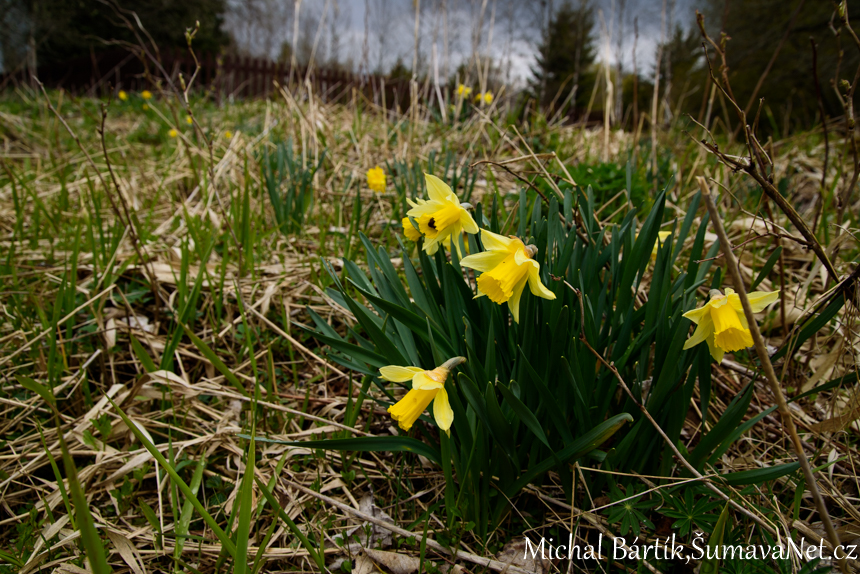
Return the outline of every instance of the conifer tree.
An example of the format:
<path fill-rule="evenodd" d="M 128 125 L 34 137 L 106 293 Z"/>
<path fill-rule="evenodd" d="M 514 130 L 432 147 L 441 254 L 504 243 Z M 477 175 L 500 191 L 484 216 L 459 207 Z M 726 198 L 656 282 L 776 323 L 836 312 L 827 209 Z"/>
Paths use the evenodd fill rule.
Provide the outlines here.
<path fill-rule="evenodd" d="M 543 107 L 556 109 L 567 101 L 569 106 L 581 111 L 587 106 L 596 77 L 593 67 L 595 56 L 593 33 L 594 27 L 594 12 L 592 7 L 584 0 L 575 8 L 569 0 L 566 0 L 552 16 L 539 48 L 536 65 L 532 70 L 534 78 L 531 84 L 532 94 L 538 98 Z M 573 89 L 576 93 L 570 98 Z"/>

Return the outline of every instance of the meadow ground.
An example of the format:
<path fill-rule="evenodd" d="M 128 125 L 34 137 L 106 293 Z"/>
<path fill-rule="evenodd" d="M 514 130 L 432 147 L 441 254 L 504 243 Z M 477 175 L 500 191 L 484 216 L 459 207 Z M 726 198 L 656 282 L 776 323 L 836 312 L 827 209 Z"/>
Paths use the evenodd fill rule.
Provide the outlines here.
<path fill-rule="evenodd" d="M 192 100 L 189 114 L 168 97 L 106 102 L 19 90 L 0 98 L 0 293 L 0 572 L 115 572 L 453 571 L 567 571 L 568 559 L 523 559 L 523 537 L 590 542 L 623 534 L 630 546 L 672 535 L 692 554 L 696 531 L 734 543 L 772 544 L 783 537 L 818 543 L 825 529 L 752 348 L 711 363 L 707 350 L 680 351 L 690 326 L 679 314 L 702 304 L 710 288 L 730 284 L 696 179 L 703 176 L 715 195 L 748 290 L 780 291 L 779 301 L 758 318 L 829 514 L 846 545 L 860 536 L 857 471 L 857 328 L 849 277 L 856 273 L 858 208 L 849 140 L 831 131 L 827 157 L 821 131 L 770 137 L 762 148 L 772 162 L 767 176 L 814 234 L 832 270 L 788 216 L 748 175 L 725 165 L 695 139 L 708 139 L 699 126 L 673 127 L 659 133 L 654 154 L 650 136 L 519 119 L 503 97 L 487 107 L 455 109 L 445 121 L 424 108 L 385 113 L 358 98 L 343 106 L 283 93 L 270 100 L 215 105 Z M 474 208 L 479 225 L 545 242 L 558 233 L 558 258 L 575 258 L 543 278 L 570 306 L 544 309 L 548 332 L 519 330 L 486 297 L 470 307 L 474 276 L 464 272 L 463 314 L 435 315 L 434 308 L 459 288 L 441 251 L 431 259 L 402 237 L 408 198 L 426 197 L 423 172 L 437 175 Z M 385 411 L 402 393 L 374 376 L 382 358 L 432 358 L 447 345 L 463 350 L 491 383 L 486 392 L 462 377 L 463 408 L 449 438 L 427 417 L 406 434 Z M 537 365 L 527 343 L 553 350 L 562 330 L 572 342 L 605 340 L 599 352 L 617 365 L 634 392 L 592 390 L 604 408 L 588 427 L 552 363 Z M 597 560 L 604 571 L 691 571 L 697 560 L 609 555 Z M 723 560 L 725 571 L 811 571 L 830 563 L 748 556 Z M 609 365 L 571 346 L 572 379 L 617 384 Z M 461 329 L 456 322 L 496 312 L 478 345 L 432 339 Z M 637 233 L 656 238 L 657 229 L 672 231 L 674 243 L 652 259 Z M 530 364 L 491 349 L 502 330 Z M 387 175 L 385 192 L 370 191 L 364 174 L 378 164 Z M 636 406 L 644 402 L 672 438 L 665 444 Z M 638 260 L 622 291 L 614 290 L 633 249 Z M 568 410 L 538 397 L 539 378 Z M 744 146 L 721 139 L 720 152 L 744 156 Z M 631 319 L 635 324 L 629 353 L 619 344 Z M 536 313 L 538 299 L 526 293 L 523 313 Z M 573 571 L 591 571 L 595 562 L 570 561 Z M 660 376 L 663 361 L 683 373 Z M 694 479 L 682 458 L 706 477 Z M 628 299 L 630 315 L 613 316 Z M 571 317 L 572 332 L 554 320 Z"/>

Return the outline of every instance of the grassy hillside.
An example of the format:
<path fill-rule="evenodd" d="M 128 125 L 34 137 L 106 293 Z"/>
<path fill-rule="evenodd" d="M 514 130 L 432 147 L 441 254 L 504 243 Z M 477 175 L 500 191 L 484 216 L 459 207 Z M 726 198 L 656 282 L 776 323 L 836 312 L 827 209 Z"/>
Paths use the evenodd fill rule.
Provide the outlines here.
<path fill-rule="evenodd" d="M 518 120 L 504 98 L 479 108 L 466 104 L 446 121 L 422 107 L 386 113 L 363 101 L 339 106 L 284 93 L 270 100 L 224 105 L 192 100 L 189 111 L 167 95 L 145 100 L 134 93 L 125 102 L 8 92 L 0 99 L 0 572 L 566 571 L 568 561 L 523 560 L 523 535 L 584 544 L 625 535 L 628 546 L 674 535 L 695 559 L 598 559 L 606 571 L 689 571 L 696 562 L 695 532 L 722 534 L 725 544 L 772 544 L 788 535 L 817 545 L 825 530 L 752 347 L 729 354 L 718 365 L 703 346 L 680 351 L 691 330 L 680 314 L 703 304 L 710 289 L 735 285 L 727 273 L 696 177 L 705 177 L 727 228 L 747 291 L 780 291 L 779 301 L 757 317 L 830 515 L 847 542 L 856 536 L 858 192 L 851 185 L 850 143 L 830 133 L 829 163 L 820 132 L 804 133 L 762 147 L 772 161 L 765 176 L 805 221 L 837 274 L 834 278 L 812 244 L 752 177 L 725 165 L 696 139 L 711 140 L 696 126 L 675 126 L 658 137 Z M 532 331 L 485 298 L 474 300 L 475 277 L 443 250 L 430 257 L 402 235 L 409 199 L 427 197 L 424 173 L 433 173 L 469 204 L 479 227 L 534 239 L 558 305 L 524 294 L 522 314 L 535 318 Z M 448 383 L 464 394 L 450 440 L 429 415 L 407 432 L 398 429 L 386 409 L 404 393 L 378 376 L 377 358 L 419 357 L 428 364 L 447 348 L 469 350 L 468 371 Z M 792 571 L 789 559 L 725 559 L 724 571 Z M 591 393 L 582 404 L 552 359 L 569 365 Z M 379 165 L 387 176 L 384 192 L 369 190 L 365 172 Z M 715 135 L 719 151 L 733 157 L 746 155 L 743 144 Z M 458 339 L 464 318 L 494 326 Z M 637 406 L 643 402 L 670 436 L 662 438 Z M 658 231 L 673 231 L 656 256 L 649 256 Z M 594 569 L 594 562 L 573 560 L 574 571 Z M 482 245 L 471 235 L 463 243 L 474 254 Z"/>

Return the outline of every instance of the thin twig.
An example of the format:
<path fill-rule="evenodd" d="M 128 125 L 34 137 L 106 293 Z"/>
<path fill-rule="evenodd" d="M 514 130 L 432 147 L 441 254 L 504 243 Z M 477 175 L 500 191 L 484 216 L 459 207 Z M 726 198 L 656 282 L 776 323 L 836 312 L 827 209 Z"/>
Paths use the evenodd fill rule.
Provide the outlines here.
<path fill-rule="evenodd" d="M 785 397 L 778 381 L 746 292 L 736 259 L 732 250 L 718 211 L 705 179 L 699 175 L 696 179 L 701 191 L 710 215 L 710 219 L 718 236 L 735 289 L 741 301 L 753 340 L 754 345 L 765 374 L 776 400 L 786 430 L 791 438 L 792 444 L 815 504 L 828 536 L 834 547 L 840 544 L 839 537 L 834 528 L 805 453 Z M 841 571 L 845 574 L 849 572 L 847 563 L 844 557 L 839 561 Z"/>
<path fill-rule="evenodd" d="M 611 371 L 631 401 L 635 404 L 673 452 L 675 456 L 689 472 L 702 481 L 704 485 L 739 511 L 753 520 L 773 535 L 777 536 L 777 530 L 760 517 L 743 507 L 709 481 L 685 458 L 674 443 L 666 434 L 650 413 L 646 407 L 637 400 L 613 363 L 606 361 L 589 343 L 585 337 L 584 331 L 580 331 L 580 340 L 599 361 Z M 582 307 L 581 292 L 565 281 L 566 285 L 576 293 Z"/>

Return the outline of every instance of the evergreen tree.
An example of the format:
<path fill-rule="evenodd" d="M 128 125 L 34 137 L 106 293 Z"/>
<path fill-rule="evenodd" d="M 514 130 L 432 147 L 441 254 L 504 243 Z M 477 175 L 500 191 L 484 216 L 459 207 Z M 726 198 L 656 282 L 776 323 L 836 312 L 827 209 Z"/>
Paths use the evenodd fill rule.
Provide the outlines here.
<path fill-rule="evenodd" d="M 579 7 L 574 8 L 569 0 L 565 1 L 553 16 L 546 30 L 538 51 L 536 66 L 532 70 L 534 78 L 530 85 L 533 95 L 538 98 L 542 106 L 557 108 L 567 100 L 572 90 L 576 89 L 575 97 L 566 104 L 578 110 L 584 110 L 589 101 L 596 77 L 593 67 L 595 59 L 595 52 L 593 36 L 594 22 L 594 12 L 592 7 L 583 0 Z"/>

